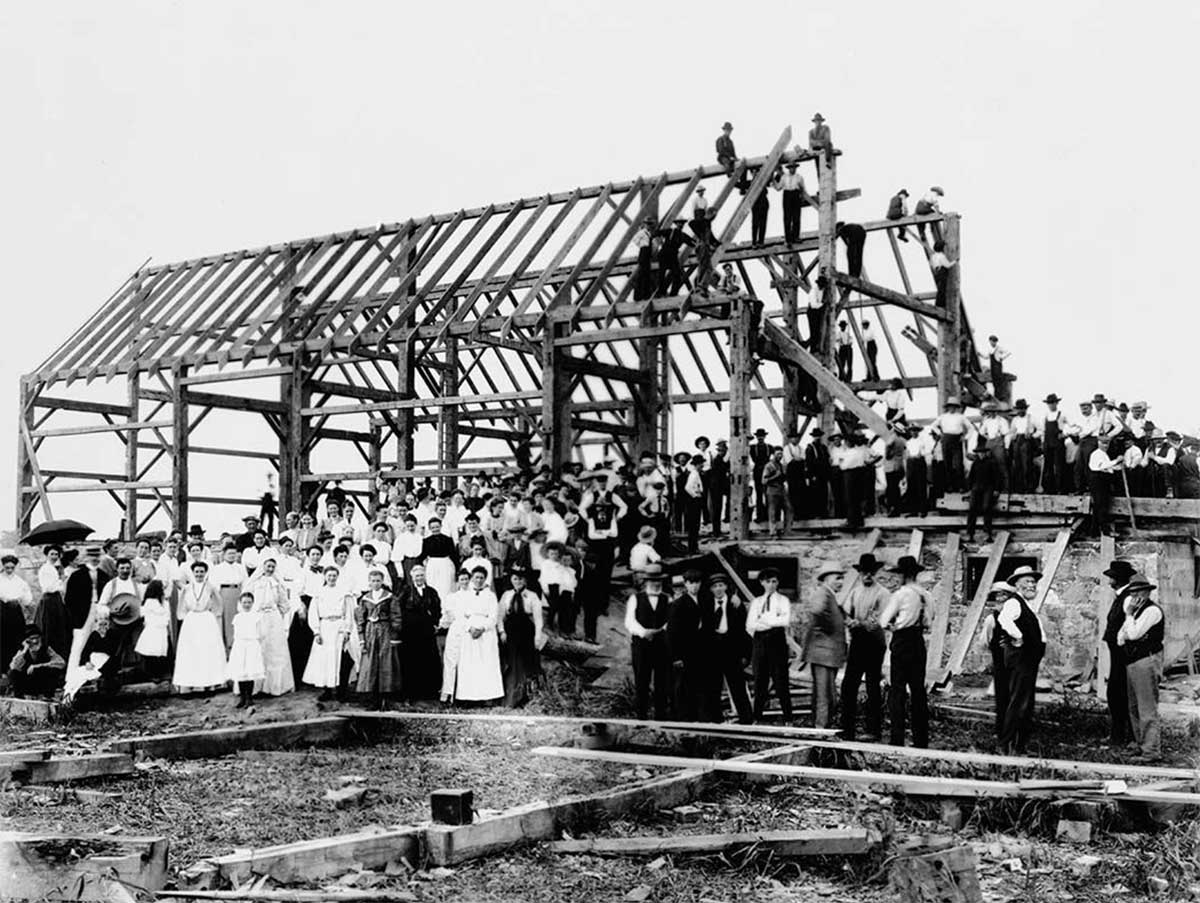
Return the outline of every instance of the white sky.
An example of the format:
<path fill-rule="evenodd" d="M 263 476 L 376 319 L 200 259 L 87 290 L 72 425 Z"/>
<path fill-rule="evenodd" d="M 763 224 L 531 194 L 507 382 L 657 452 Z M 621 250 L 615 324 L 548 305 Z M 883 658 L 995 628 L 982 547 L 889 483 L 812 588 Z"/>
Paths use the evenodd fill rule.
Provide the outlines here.
<path fill-rule="evenodd" d="M 1016 394 L 1033 400 L 1052 390 L 1071 400 L 1100 391 L 1124 400 L 1147 399 L 1158 424 L 1198 429 L 1189 378 L 1197 319 L 1183 287 L 1190 215 L 1197 207 L 1196 126 L 1184 94 L 1195 81 L 1199 6 L 1178 1 L 1137 10 L 1111 3 L 632 3 L 624 2 L 522 3 L 206 2 L 6 3 L 0 10 L 0 72 L 7 129 L 0 153 L 6 214 L 0 222 L 10 334 L 0 361 L 0 419 L 14 424 L 18 375 L 35 367 L 147 256 L 164 261 L 710 162 L 719 124 L 731 118 L 740 154 L 762 154 L 789 122 L 801 135 L 814 109 L 824 112 L 845 155 L 838 166 L 841 185 L 861 187 L 864 197 L 839 209 L 845 219 L 877 219 L 896 188 L 946 187 L 946 208 L 963 213 L 963 289 L 977 333 L 999 332 L 1020 378 Z M 56 516 L 91 516 L 98 527 L 115 526 L 114 507 L 77 494 L 56 497 Z M 0 444 L 0 502 L 12 511 L 15 440 Z"/>

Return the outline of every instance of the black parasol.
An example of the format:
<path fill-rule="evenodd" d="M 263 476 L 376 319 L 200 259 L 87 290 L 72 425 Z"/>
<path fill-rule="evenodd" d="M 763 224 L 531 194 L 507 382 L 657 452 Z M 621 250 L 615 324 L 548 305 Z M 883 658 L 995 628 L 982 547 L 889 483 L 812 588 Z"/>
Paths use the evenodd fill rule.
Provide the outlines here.
<path fill-rule="evenodd" d="M 60 519 L 47 521 L 37 526 L 21 539 L 21 543 L 33 546 L 79 542 L 87 538 L 94 530 L 89 526 L 77 521 L 69 519 Z"/>

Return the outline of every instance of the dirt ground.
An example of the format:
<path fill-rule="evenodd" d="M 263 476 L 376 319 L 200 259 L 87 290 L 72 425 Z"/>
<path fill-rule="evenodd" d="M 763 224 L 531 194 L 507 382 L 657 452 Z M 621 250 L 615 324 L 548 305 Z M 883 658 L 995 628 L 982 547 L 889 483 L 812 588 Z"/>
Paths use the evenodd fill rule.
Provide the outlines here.
<path fill-rule="evenodd" d="M 89 785 L 122 794 L 118 800 L 84 804 L 57 792 L 0 789 L 0 829 L 165 834 L 172 842 L 172 868 L 181 869 L 204 856 L 381 826 L 408 824 L 428 819 L 428 791 L 443 786 L 470 787 L 480 812 L 613 787 L 646 773 L 627 768 L 528 756 L 533 745 L 570 743 L 577 728 L 459 722 L 454 724 L 410 723 L 372 744 L 351 743 L 339 748 L 245 753 L 213 760 L 140 762 L 138 775 Z M 572 900 L 726 901 L 891 900 L 882 858 L 787 861 L 756 853 L 727 857 L 664 857 L 659 861 L 556 855 L 534 846 L 460 867 L 389 876 L 370 874 L 342 878 L 364 886 L 406 888 L 428 901 Z M 998 801 L 964 809 L 966 823 L 953 837 L 976 848 L 986 900 L 1074 901 L 1187 899 L 1192 885 L 1200 885 L 1200 826 L 1194 818 L 1163 827 L 1126 812 L 1107 813 L 1088 846 L 1055 841 L 1055 815 L 1046 804 Z M 730 832 L 777 828 L 876 827 L 895 840 L 915 835 L 951 836 L 935 804 L 838 787 L 780 783 L 752 786 L 725 780 L 684 811 L 641 812 L 587 827 L 579 836 Z M 0 724 L 0 747 L 47 744 L 61 754 L 92 752 L 112 737 L 316 717 L 323 711 L 312 692 L 259 701 L 251 712 L 234 709 L 234 695 L 124 699 L 103 710 L 81 710 L 52 725 Z M 1105 712 L 1093 697 L 1070 695 L 1038 704 L 1038 730 L 1030 754 L 1084 760 L 1123 761 L 1130 751 L 1105 747 Z M 623 687 L 606 693 L 585 688 L 589 672 L 557 663 L 527 712 L 553 714 L 627 715 L 629 701 Z M 992 725 L 985 719 L 936 709 L 931 735 L 937 748 L 992 750 Z M 1197 766 L 1197 726 L 1177 720 L 1167 727 L 1163 747 L 1171 764 Z M 322 796 L 349 776 L 361 776 L 373 790 L 364 806 L 338 810 Z M 892 760 L 886 764 L 909 772 L 999 778 L 1013 776 L 1003 770 Z M 687 754 L 722 755 L 765 748 L 762 743 L 691 747 Z M 966 686 L 940 703 L 986 708 L 977 687 Z M 1169 881 L 1169 894 L 1151 897 L 1151 877 Z"/>

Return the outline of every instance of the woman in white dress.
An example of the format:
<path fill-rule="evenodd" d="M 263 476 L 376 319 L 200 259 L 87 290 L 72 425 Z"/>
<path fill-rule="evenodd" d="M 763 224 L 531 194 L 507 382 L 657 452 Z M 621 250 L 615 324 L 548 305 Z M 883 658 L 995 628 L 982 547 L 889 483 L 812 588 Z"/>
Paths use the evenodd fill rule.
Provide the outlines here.
<path fill-rule="evenodd" d="M 347 595 L 343 587 L 338 585 L 340 571 L 331 565 L 324 572 L 325 581 L 311 601 L 308 614 L 309 624 L 314 636 L 314 641 L 302 679 L 304 683 L 323 688 L 319 701 L 329 701 L 333 696 L 333 689 L 336 688 L 339 696 L 344 698 L 346 689 L 342 676 L 344 670 L 348 681 L 349 669 L 343 669 L 343 656 L 347 654 L 348 639 L 353 632 L 353 597 Z"/>
<path fill-rule="evenodd" d="M 504 695 L 497 626 L 498 601 L 491 589 L 485 587 L 487 576 L 485 568 L 476 567 L 472 573 L 470 589 L 465 593 L 456 619 L 462 619 L 465 628 L 458 660 L 455 699 L 462 701 L 495 701 Z"/>
<path fill-rule="evenodd" d="M 208 564 L 198 560 L 191 565 L 192 578 L 183 589 L 180 605 L 183 616 L 180 628 L 173 683 L 182 690 L 218 687 L 225 685 L 226 653 L 222 630 L 216 614 L 222 607 L 222 600 L 208 579 Z"/>
<path fill-rule="evenodd" d="M 467 594 L 471 592 L 470 587 L 471 578 L 468 570 L 463 569 L 458 572 L 457 589 L 449 597 L 442 601 L 441 616 L 438 626 L 438 631 L 446 631 L 443 653 L 443 677 L 440 697 L 442 702 L 450 702 L 454 696 L 458 661 L 462 643 L 462 637 L 465 632 L 465 620 L 458 615 Z"/>
<path fill-rule="evenodd" d="M 253 611 L 259 615 L 261 623 L 264 676 L 255 687 L 256 692 L 262 692 L 272 696 L 282 695 L 296 689 L 288 644 L 287 626 L 290 622 L 291 608 L 287 589 L 277 575 L 277 560 L 273 557 L 265 557 L 244 590 L 254 596 Z"/>

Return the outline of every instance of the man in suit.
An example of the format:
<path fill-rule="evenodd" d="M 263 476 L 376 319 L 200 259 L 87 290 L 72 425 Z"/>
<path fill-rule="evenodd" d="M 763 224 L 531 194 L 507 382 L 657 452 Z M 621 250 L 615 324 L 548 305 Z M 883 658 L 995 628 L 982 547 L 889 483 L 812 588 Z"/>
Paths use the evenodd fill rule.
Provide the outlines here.
<path fill-rule="evenodd" d="M 687 220 L 681 217 L 675 219 L 672 227 L 664 238 L 659 253 L 659 277 L 658 296 L 674 296 L 685 283 L 680 262 L 680 254 L 685 246 L 693 246 L 696 242 L 682 230 Z"/>
<path fill-rule="evenodd" d="M 845 570 L 837 563 L 824 565 L 817 573 L 817 586 L 809 604 L 811 619 L 804 655 L 811 666 L 813 687 L 814 728 L 832 728 L 836 703 L 836 673 L 846 660 L 845 619 L 837 601 L 837 592 L 842 588 Z"/>
<path fill-rule="evenodd" d="M 805 515 L 816 518 L 828 517 L 829 482 L 830 474 L 830 458 L 829 451 L 823 440 L 824 434 L 820 428 L 816 428 L 811 431 L 811 441 L 805 450 L 805 469 L 808 476 L 809 499 Z"/>
<path fill-rule="evenodd" d="M 733 126 L 727 120 L 722 127 L 722 133 L 715 141 L 717 162 L 724 167 L 727 175 L 731 177 L 734 173 L 737 158 L 734 144 L 731 137 Z"/>
<path fill-rule="evenodd" d="M 110 577 L 100 567 L 100 548 L 96 546 L 89 546 L 86 552 L 83 566 L 74 571 L 68 579 L 65 588 L 64 600 L 67 611 L 68 623 L 71 630 L 82 628 Z"/>
<path fill-rule="evenodd" d="M 715 450 L 711 459 L 709 474 L 709 490 L 710 512 L 713 538 L 718 538 L 721 534 L 721 525 L 724 520 L 726 501 L 730 491 L 730 467 L 728 459 L 728 442 L 720 438 L 715 445 Z"/>
<path fill-rule="evenodd" d="M 763 474 L 771 455 L 771 449 L 765 440 L 767 434 L 765 429 L 760 428 L 755 431 L 755 442 L 750 445 L 750 455 L 752 463 L 752 474 L 755 492 L 755 522 L 761 522 L 765 520 L 767 511 L 765 489 L 763 481 Z"/>
<path fill-rule="evenodd" d="M 700 707 L 700 719 L 712 722 L 723 721 L 721 690 L 724 683 L 740 724 L 752 723 L 752 709 L 747 689 L 745 671 L 750 655 L 750 637 L 746 631 L 747 603 L 735 594 L 730 594 L 727 578 L 718 572 L 709 578 L 707 592 L 701 593 L 701 644 L 705 666 L 703 673 L 703 695 Z"/>
<path fill-rule="evenodd" d="M 674 717 L 684 721 L 697 721 L 703 687 L 704 660 L 701 642 L 701 611 L 698 599 L 704 578 L 698 570 L 689 570 L 684 575 L 684 592 L 671 601 L 667 624 L 667 643 L 670 650 L 673 672 Z"/>

